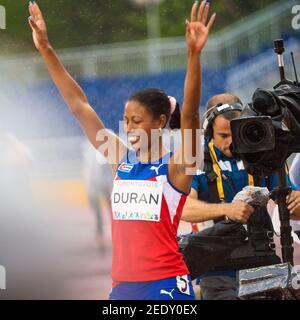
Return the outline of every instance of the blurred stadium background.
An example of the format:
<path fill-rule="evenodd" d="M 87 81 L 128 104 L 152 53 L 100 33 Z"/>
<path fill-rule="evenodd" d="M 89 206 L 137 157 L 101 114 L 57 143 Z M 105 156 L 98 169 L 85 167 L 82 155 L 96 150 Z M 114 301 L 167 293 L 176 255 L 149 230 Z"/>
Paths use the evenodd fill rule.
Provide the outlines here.
<path fill-rule="evenodd" d="M 7 270 L 7 291 L 0 291 L 0 298 L 21 297 L 40 297 L 86 299 L 106 299 L 110 290 L 110 250 L 108 245 L 102 250 L 99 242 L 110 243 L 109 207 L 101 198 L 105 228 L 104 239 L 99 240 L 96 235 L 96 221 L 89 207 L 85 182 L 85 154 L 86 142 L 79 127 L 68 111 L 52 82 L 40 57 L 34 50 L 27 22 L 27 1 L 0 0 L 0 4 L 6 8 L 7 30 L 0 30 L 1 51 L 0 60 L 0 125 L 1 141 L 2 151 L 1 156 L 10 159 L 2 163 L 2 170 L 9 168 L 11 175 L 2 181 L 0 191 L 4 200 L 0 212 L 1 223 L 0 232 L 1 247 L 0 262 Z M 101 116 L 107 127 L 117 131 L 127 97 L 132 93 L 144 87 L 159 87 L 182 102 L 185 65 L 184 21 L 188 15 L 192 1 L 160 0 L 102 1 L 98 0 L 62 1 L 39 0 L 39 4 L 43 10 L 48 26 L 50 39 L 64 64 L 83 87 L 92 105 Z M 272 48 L 274 38 L 284 38 L 286 49 L 286 71 L 289 78 L 294 78 L 289 52 L 294 51 L 296 65 L 300 66 L 300 32 L 292 28 L 292 9 L 299 1 L 278 1 L 266 0 L 254 2 L 250 0 L 214 0 L 212 4 L 212 12 L 217 12 L 217 22 L 203 56 L 203 83 L 202 112 L 208 97 L 227 90 L 241 96 L 244 102 L 249 102 L 252 94 L 257 87 L 271 88 L 278 81 L 277 60 Z M 40 283 L 35 271 L 36 260 L 42 263 L 44 272 L 41 276 L 50 275 L 42 290 L 35 289 Z M 20 279 L 25 289 L 21 290 Z"/>

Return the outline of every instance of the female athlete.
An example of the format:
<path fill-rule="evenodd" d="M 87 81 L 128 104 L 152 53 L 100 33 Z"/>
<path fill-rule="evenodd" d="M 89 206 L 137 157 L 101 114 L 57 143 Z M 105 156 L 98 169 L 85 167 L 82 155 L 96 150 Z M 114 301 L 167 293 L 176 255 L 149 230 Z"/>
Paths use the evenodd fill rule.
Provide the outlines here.
<path fill-rule="evenodd" d="M 102 152 L 111 165 L 115 178 L 111 199 L 112 203 L 112 231 L 113 251 L 112 272 L 113 288 L 109 299 L 120 299 L 136 300 L 140 299 L 163 300 L 186 300 L 195 299 L 188 270 L 179 251 L 176 236 L 181 214 L 192 181 L 193 173 L 197 168 L 200 152 L 196 137 L 200 124 L 199 108 L 201 92 L 201 70 L 200 57 L 215 19 L 215 13 L 208 21 L 209 5 L 204 1 L 199 5 L 195 2 L 191 10 L 191 21 L 186 22 L 187 67 L 182 110 L 180 117 L 182 141 L 181 145 L 173 154 L 162 145 L 161 131 L 170 123 L 174 123 L 178 109 L 174 113 L 174 102 L 160 89 L 145 89 L 130 96 L 124 108 L 125 131 L 131 146 L 127 147 L 121 139 L 106 129 L 99 117 L 90 105 L 84 92 L 62 65 L 48 39 L 46 24 L 39 6 L 33 1 L 29 6 L 29 24 L 31 28 L 34 42 L 44 61 L 53 80 L 69 108 L 80 124 L 93 146 Z"/>

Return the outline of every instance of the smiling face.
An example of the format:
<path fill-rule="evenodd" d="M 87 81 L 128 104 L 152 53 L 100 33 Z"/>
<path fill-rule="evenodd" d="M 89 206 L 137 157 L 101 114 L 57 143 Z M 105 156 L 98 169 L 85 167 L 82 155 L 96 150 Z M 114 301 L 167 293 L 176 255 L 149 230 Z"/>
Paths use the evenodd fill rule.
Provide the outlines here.
<path fill-rule="evenodd" d="M 164 128 L 167 119 L 165 115 L 160 115 L 156 120 L 147 107 L 138 102 L 134 100 L 129 100 L 126 105 L 124 112 L 124 131 L 128 136 L 128 140 L 131 144 L 132 148 L 136 150 L 140 150 L 143 152 L 149 152 L 150 149 L 155 146 L 158 146 L 158 139 L 152 139 L 151 141 L 151 133 L 154 128 L 158 132 L 159 128 Z M 152 135 L 155 138 L 156 134 Z"/>

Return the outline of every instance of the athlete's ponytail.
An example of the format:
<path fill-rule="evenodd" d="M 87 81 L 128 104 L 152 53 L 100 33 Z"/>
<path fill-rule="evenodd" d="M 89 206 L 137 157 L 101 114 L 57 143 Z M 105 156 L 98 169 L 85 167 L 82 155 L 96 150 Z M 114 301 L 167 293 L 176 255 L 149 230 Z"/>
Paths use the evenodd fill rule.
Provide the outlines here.
<path fill-rule="evenodd" d="M 176 129 L 180 129 L 181 125 L 181 116 L 179 104 L 176 101 L 176 105 L 175 109 L 170 116 L 169 124 L 169 128 L 173 130 Z"/>

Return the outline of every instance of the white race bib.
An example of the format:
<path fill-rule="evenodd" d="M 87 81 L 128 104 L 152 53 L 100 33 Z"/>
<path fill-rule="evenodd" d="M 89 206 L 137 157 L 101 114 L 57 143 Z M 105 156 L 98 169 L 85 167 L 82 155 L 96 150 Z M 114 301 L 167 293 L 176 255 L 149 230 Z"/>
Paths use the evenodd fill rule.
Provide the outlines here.
<path fill-rule="evenodd" d="M 184 276 L 177 276 L 176 279 L 177 283 L 177 287 L 181 293 L 188 295 L 190 295 L 190 293 L 189 280 L 187 275 L 182 275 Z"/>
<path fill-rule="evenodd" d="M 162 197 L 163 184 L 161 182 L 142 180 L 115 180 L 111 198 L 113 219 L 116 220 L 127 220 L 160 221 L 160 216 Z"/>

